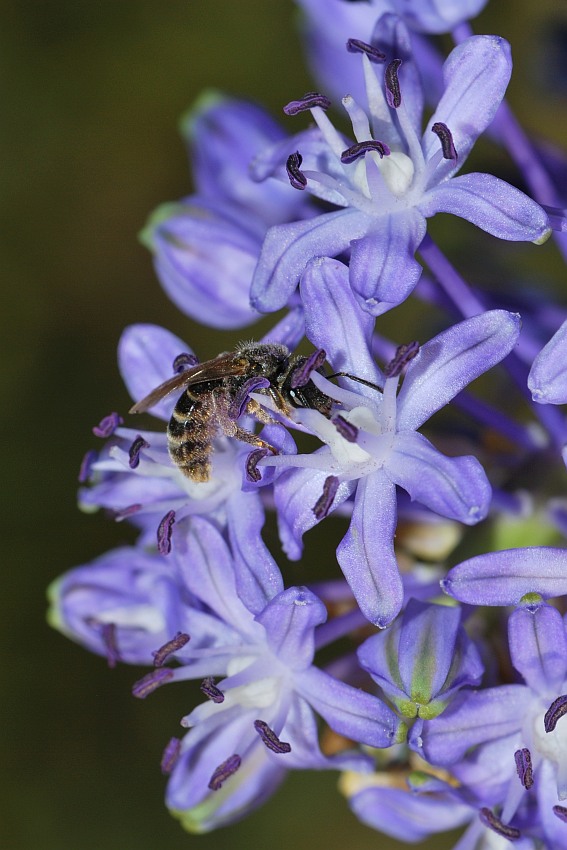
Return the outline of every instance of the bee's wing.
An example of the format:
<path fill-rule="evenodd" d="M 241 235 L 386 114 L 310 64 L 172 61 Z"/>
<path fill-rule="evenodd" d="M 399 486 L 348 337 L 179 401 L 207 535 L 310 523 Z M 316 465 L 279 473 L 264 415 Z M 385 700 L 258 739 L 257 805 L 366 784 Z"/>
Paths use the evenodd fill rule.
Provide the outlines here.
<path fill-rule="evenodd" d="M 213 359 L 196 365 L 168 379 L 139 401 L 129 410 L 130 414 L 145 412 L 166 396 L 177 390 L 186 389 L 191 386 L 206 381 L 219 380 L 227 376 L 245 374 L 248 364 L 244 358 L 236 356 L 232 351 L 221 355 Z"/>

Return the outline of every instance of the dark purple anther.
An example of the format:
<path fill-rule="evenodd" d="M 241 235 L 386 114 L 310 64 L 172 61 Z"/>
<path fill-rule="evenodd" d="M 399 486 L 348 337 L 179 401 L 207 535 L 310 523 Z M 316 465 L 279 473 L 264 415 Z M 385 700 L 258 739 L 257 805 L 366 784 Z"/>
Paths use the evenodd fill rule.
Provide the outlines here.
<path fill-rule="evenodd" d="M 249 395 L 257 390 L 266 388 L 270 386 L 270 382 L 268 378 L 258 376 L 247 379 L 237 392 L 228 409 L 228 418 L 235 422 L 244 412 L 249 399 Z"/>
<path fill-rule="evenodd" d="M 494 832 L 510 841 L 516 840 L 520 838 L 521 834 L 520 830 L 503 823 L 489 808 L 484 807 L 480 810 L 479 815 L 480 819 L 483 824 L 493 830 Z"/>
<path fill-rule="evenodd" d="M 351 423 L 347 421 L 344 417 L 339 414 L 331 420 L 340 435 L 346 440 L 351 443 L 355 443 L 358 435 L 358 428 Z"/>
<path fill-rule="evenodd" d="M 523 748 L 516 751 L 514 754 L 517 772 L 520 780 L 524 788 L 528 790 L 532 787 L 534 782 L 531 755 L 528 748 Z"/>
<path fill-rule="evenodd" d="M 376 140 L 368 140 L 353 145 L 341 153 L 341 162 L 344 164 L 350 164 L 360 157 L 371 151 L 377 152 L 382 159 L 385 156 L 389 156 L 391 152 L 388 146 L 383 142 Z"/>
<path fill-rule="evenodd" d="M 326 353 L 324 349 L 319 349 L 314 352 L 295 368 L 291 376 L 290 385 L 293 390 L 307 385 L 311 377 L 312 372 L 320 368 L 324 363 L 326 359 Z"/>
<path fill-rule="evenodd" d="M 175 636 L 156 651 L 152 652 L 154 660 L 154 666 L 157 668 L 162 667 L 172 654 L 181 649 L 189 642 L 190 637 L 187 633 L 178 632 Z"/>
<path fill-rule="evenodd" d="M 567 808 L 563 806 L 559 805 L 554 805 L 552 809 L 553 813 L 562 821 L 567 824 Z"/>
<path fill-rule="evenodd" d="M 200 685 L 200 689 L 205 696 L 214 703 L 219 704 L 223 702 L 225 698 L 224 693 L 215 685 L 212 677 L 206 677 Z"/>
<path fill-rule="evenodd" d="M 215 791 L 220 789 L 225 781 L 237 771 L 241 763 L 241 759 L 238 754 L 234 754 L 216 768 L 208 784 L 209 789 Z"/>
<path fill-rule="evenodd" d="M 312 510 L 316 518 L 319 520 L 323 519 L 327 514 L 330 509 L 338 488 L 339 480 L 336 476 L 328 476 L 325 481 L 323 487 L 323 493 L 316 503 Z"/>
<path fill-rule="evenodd" d="M 291 745 L 288 743 L 280 741 L 280 740 L 272 729 L 263 720 L 254 720 L 254 726 L 266 747 L 275 753 L 280 754 L 289 753 L 291 750 Z"/>
<path fill-rule="evenodd" d="M 119 426 L 123 424 L 123 419 L 118 413 L 113 412 L 102 419 L 96 427 L 95 425 L 92 429 L 93 434 L 98 437 L 106 438 L 112 435 Z"/>
<path fill-rule="evenodd" d="M 180 374 L 188 368 L 195 366 L 199 361 L 196 355 L 187 352 L 183 352 L 176 356 L 173 362 L 173 370 L 174 374 Z"/>
<path fill-rule="evenodd" d="M 389 107 L 397 109 L 401 104 L 401 93 L 398 76 L 398 70 L 403 61 L 399 59 L 395 59 L 386 66 L 385 75 L 386 97 Z"/>
<path fill-rule="evenodd" d="M 140 453 L 143 448 L 149 448 L 150 444 L 140 435 L 137 435 L 129 449 L 129 467 L 134 470 L 138 467 L 140 460 Z"/>
<path fill-rule="evenodd" d="M 81 464 L 78 479 L 79 483 L 84 483 L 89 480 L 91 473 L 93 463 L 98 459 L 98 453 L 94 450 L 89 450 L 84 456 Z"/>
<path fill-rule="evenodd" d="M 259 461 L 272 453 L 267 449 L 256 449 L 247 456 L 245 467 L 246 479 L 252 483 L 256 483 L 261 480 L 262 476 L 257 467 Z"/>
<path fill-rule="evenodd" d="M 305 111 L 318 107 L 327 110 L 331 105 L 331 101 L 324 95 L 318 92 L 307 92 L 299 99 L 288 103 L 283 109 L 284 113 L 289 116 L 293 116 Z"/>
<path fill-rule="evenodd" d="M 106 650 L 107 663 L 109 668 L 113 669 L 121 659 L 116 640 L 116 623 L 106 623 L 102 625 L 101 632 L 102 640 Z"/>
<path fill-rule="evenodd" d="M 443 123 L 437 122 L 433 124 L 431 129 L 438 137 L 440 141 L 444 158 L 456 161 L 458 159 L 458 155 L 454 145 L 453 139 L 450 129 Z"/>
<path fill-rule="evenodd" d="M 567 695 L 562 695 L 552 702 L 544 717 L 544 726 L 546 733 L 554 731 L 557 723 L 560 718 L 567 713 Z"/>
<path fill-rule="evenodd" d="M 181 743 L 180 739 L 172 737 L 164 749 L 160 765 L 162 774 L 169 775 L 176 763 L 180 755 Z"/>
<path fill-rule="evenodd" d="M 120 521 L 129 517 L 135 514 L 141 509 L 142 505 L 138 503 L 136 503 L 126 507 L 122 509 L 109 511 L 111 515 L 116 521 Z"/>
<path fill-rule="evenodd" d="M 297 151 L 289 156 L 286 162 L 286 170 L 291 186 L 296 189 L 300 190 L 304 190 L 307 184 L 307 179 L 300 169 L 303 159 L 300 153 Z"/>
<path fill-rule="evenodd" d="M 346 44 L 348 52 L 355 53 L 363 53 L 368 56 L 370 61 L 379 64 L 385 63 L 386 55 L 371 45 L 359 39 L 349 38 Z"/>
<path fill-rule="evenodd" d="M 171 550 L 171 542 L 172 532 L 176 514 L 174 510 L 170 510 L 162 519 L 158 525 L 157 534 L 157 544 L 158 552 L 163 555 L 168 555 Z"/>
<path fill-rule="evenodd" d="M 386 378 L 398 377 L 413 358 L 418 354 L 420 346 L 418 342 L 414 341 L 407 344 L 400 345 L 397 349 L 394 357 L 386 366 L 384 370 L 384 374 Z"/>
<path fill-rule="evenodd" d="M 132 689 L 133 696 L 140 699 L 144 699 L 160 687 L 165 684 L 173 678 L 174 673 L 171 669 L 165 668 L 159 668 L 154 670 L 136 682 Z"/>

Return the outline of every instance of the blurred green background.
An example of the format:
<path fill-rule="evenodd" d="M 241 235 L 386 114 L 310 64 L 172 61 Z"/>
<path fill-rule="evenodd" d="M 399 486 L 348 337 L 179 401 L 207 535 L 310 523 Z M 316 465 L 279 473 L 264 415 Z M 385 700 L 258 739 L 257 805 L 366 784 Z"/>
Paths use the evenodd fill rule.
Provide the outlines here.
<path fill-rule="evenodd" d="M 124 411 L 130 404 L 117 373 L 115 351 L 123 326 L 139 320 L 160 323 L 188 340 L 204 358 L 230 346 L 235 338 L 197 329 L 168 302 L 155 280 L 149 255 L 137 242 L 137 233 L 156 204 L 188 194 L 190 187 L 185 151 L 176 130 L 178 118 L 206 85 L 263 101 L 276 115 L 284 102 L 313 87 L 305 71 L 293 22 L 292 0 L 171 0 L 161 4 L 140 0 L 15 0 L 0 3 L 3 24 L 0 36 L 1 74 L 2 288 L 1 333 L 3 581 L 3 736 L 0 843 L 11 850 L 58 850 L 222 848 L 392 848 L 400 846 L 358 824 L 335 790 L 336 775 L 292 775 L 278 796 L 242 824 L 205 837 L 187 836 L 162 806 L 164 782 L 158 769 L 162 748 L 191 704 L 182 688 L 165 688 L 144 703 L 130 697 L 130 687 L 141 671 L 125 668 L 109 671 L 105 664 L 45 626 L 45 586 L 62 572 L 130 538 L 127 528 L 98 516 L 82 516 L 75 503 L 77 469 L 84 452 L 96 444 L 90 428 L 112 409 Z M 554 55 L 547 40 L 554 27 L 567 25 L 566 13 L 554 1 L 498 3 L 494 0 L 475 23 L 476 32 L 496 32 L 510 38 L 518 64 L 509 95 L 527 127 L 561 143 L 566 128 L 564 51 Z M 435 848 L 451 847 L 450 837 L 434 841 Z"/>

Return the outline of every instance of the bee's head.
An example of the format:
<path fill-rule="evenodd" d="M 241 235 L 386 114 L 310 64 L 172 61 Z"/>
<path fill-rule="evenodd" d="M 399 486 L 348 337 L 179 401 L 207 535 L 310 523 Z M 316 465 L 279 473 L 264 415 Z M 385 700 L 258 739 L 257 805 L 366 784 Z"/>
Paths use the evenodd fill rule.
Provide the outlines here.
<path fill-rule="evenodd" d="M 283 345 L 272 343 L 248 343 L 239 347 L 238 352 L 249 360 L 250 368 L 250 374 L 267 377 L 271 380 L 277 380 L 279 376 L 284 374 L 287 370 L 289 366 L 289 350 Z"/>

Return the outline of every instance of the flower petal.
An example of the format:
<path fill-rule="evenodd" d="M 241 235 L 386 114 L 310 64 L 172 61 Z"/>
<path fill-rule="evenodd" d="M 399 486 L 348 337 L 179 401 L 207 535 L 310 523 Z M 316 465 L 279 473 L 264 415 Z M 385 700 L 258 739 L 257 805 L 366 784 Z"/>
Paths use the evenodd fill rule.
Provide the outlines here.
<path fill-rule="evenodd" d="M 419 208 L 427 218 L 441 212 L 447 212 L 466 219 L 488 233 L 498 238 L 510 241 L 527 241 L 539 244 L 545 241 L 551 233 L 548 217 L 543 208 L 527 195 L 506 182 L 490 174 L 482 173 L 472 173 L 461 175 L 434 187 L 425 193 L 419 204 Z"/>
<path fill-rule="evenodd" d="M 322 601 L 306 587 L 291 587 L 277 595 L 255 619 L 266 629 L 267 640 L 274 654 L 291 669 L 300 670 L 307 668 L 313 662 L 314 652 L 314 633 L 315 627 L 326 621 L 327 615 L 326 609 Z"/>
<path fill-rule="evenodd" d="M 493 552 L 477 556 L 462 562 L 451 569 L 445 579 L 441 581 L 442 588 L 447 594 L 460 601 L 476 605 L 516 605 L 527 593 L 536 593 L 546 598 L 567 595 L 567 550 L 549 547 L 527 547 Z"/>
<path fill-rule="evenodd" d="M 393 549 L 393 541 L 396 525 L 396 487 L 378 472 L 359 480 L 352 517 L 347 533 L 337 548 L 337 560 L 364 615 L 378 627 L 386 627 L 400 611 L 403 600 L 403 587 Z"/>
<path fill-rule="evenodd" d="M 541 404 L 567 404 L 567 321 L 565 321 L 535 358 L 528 377 L 528 385 L 534 401 Z"/>
<path fill-rule="evenodd" d="M 531 689 L 542 695 L 549 693 L 554 697 L 560 690 L 567 672 L 567 641 L 563 619 L 559 611 L 546 603 L 537 605 L 524 605 L 513 612 L 508 623 L 509 646 L 513 665 L 521 674 Z"/>

